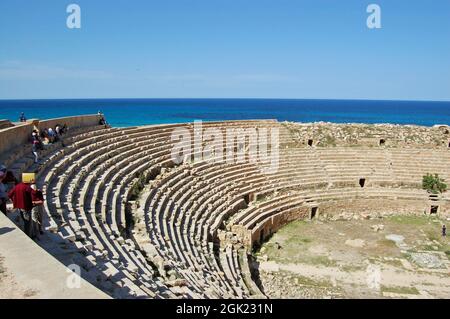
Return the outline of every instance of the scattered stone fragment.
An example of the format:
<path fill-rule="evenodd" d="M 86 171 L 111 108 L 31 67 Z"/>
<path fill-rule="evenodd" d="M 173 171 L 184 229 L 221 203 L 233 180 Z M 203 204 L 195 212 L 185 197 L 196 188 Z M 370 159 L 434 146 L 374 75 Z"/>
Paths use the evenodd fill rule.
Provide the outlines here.
<path fill-rule="evenodd" d="M 365 246 L 365 241 L 361 239 L 352 239 L 354 240 L 349 239 L 345 241 L 345 244 L 349 246 L 357 248 L 361 248 Z"/>

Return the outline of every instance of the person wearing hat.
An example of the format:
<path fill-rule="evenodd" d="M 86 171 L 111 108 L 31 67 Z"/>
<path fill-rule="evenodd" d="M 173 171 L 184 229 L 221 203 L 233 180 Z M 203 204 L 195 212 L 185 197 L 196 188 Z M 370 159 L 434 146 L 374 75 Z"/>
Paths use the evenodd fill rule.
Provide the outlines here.
<path fill-rule="evenodd" d="M 16 185 L 8 194 L 9 198 L 13 201 L 13 206 L 19 213 L 23 221 L 24 227 L 24 231 L 29 237 L 33 237 L 32 230 L 33 232 L 33 222 L 31 216 L 31 212 L 33 207 L 32 198 L 32 190 L 30 186 L 31 181 L 23 178 L 23 182 Z M 26 174 L 23 174 L 25 178 Z"/>
<path fill-rule="evenodd" d="M 6 187 L 4 183 L 3 182 L 6 176 L 6 167 L 3 171 L 0 166 L 0 211 L 6 215 L 7 214 L 7 210 L 6 206 L 8 199 L 8 195 L 6 191 Z"/>

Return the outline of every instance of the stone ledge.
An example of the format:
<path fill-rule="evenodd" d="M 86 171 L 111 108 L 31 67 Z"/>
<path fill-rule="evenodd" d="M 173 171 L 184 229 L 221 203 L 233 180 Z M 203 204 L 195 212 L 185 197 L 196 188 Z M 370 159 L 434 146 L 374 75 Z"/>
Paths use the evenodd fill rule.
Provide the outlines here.
<path fill-rule="evenodd" d="M 68 269 L 30 239 L 12 222 L 2 214 L 0 214 L 0 251 L 3 258 L 3 265 L 18 285 L 35 292 L 32 298 L 43 299 L 106 299 L 110 297 L 81 278 L 81 288 L 70 289 L 66 284 L 67 279 L 70 274 Z"/>

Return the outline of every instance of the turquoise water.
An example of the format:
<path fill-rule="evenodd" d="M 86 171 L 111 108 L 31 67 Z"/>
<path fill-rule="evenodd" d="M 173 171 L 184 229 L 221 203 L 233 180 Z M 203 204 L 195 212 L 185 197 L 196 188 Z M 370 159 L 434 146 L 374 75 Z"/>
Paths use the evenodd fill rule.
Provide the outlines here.
<path fill-rule="evenodd" d="M 283 121 L 311 122 L 322 121 L 340 123 L 382 123 L 413 124 L 431 126 L 435 124 L 450 124 L 450 102 L 404 101 L 336 100 L 288 100 L 266 99 L 88 99 L 84 100 L 0 100 L 0 119 L 9 119 L 16 122 L 21 112 L 25 112 L 26 118 L 50 118 L 74 115 L 98 113 L 99 109 L 105 114 L 108 122 L 114 126 L 132 126 L 148 124 L 191 122 L 195 120 L 213 121 L 220 120 L 261 119 L 276 119 Z"/>

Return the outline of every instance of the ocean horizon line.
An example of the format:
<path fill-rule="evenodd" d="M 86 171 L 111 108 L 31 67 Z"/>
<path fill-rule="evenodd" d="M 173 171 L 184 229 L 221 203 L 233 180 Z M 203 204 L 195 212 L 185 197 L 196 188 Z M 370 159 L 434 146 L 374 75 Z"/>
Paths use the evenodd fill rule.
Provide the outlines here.
<path fill-rule="evenodd" d="M 256 97 L 135 97 L 92 97 L 94 98 L 88 97 L 84 98 L 10 98 L 0 98 L 0 102 L 17 101 L 79 101 L 102 100 L 143 100 L 258 100 L 271 101 L 269 100 L 278 101 L 361 101 L 365 102 L 369 101 L 380 102 L 422 102 L 445 103 L 450 103 L 450 100 L 442 100 L 438 99 L 434 100 L 422 99 L 382 99 L 360 98 L 282 98 L 270 97 L 272 98 Z"/>
<path fill-rule="evenodd" d="M 286 121 L 305 123 L 323 122 L 338 123 L 394 124 L 432 126 L 438 124 L 450 124 L 450 102 L 444 101 L 402 101 L 380 100 L 341 100 L 319 99 L 222 99 L 216 98 L 212 99 L 200 98 L 140 99 L 47 99 L 25 100 L 0 100 L 0 118 L 17 121 L 21 112 L 28 118 L 53 118 L 89 114 L 94 114 L 100 111 L 104 114 L 111 125 L 118 127 L 191 122 L 195 120 L 213 121 L 261 119 L 275 119 L 281 122 Z"/>

